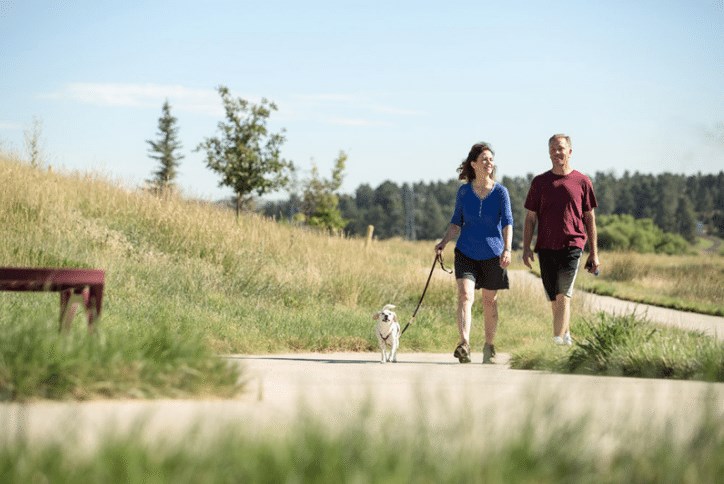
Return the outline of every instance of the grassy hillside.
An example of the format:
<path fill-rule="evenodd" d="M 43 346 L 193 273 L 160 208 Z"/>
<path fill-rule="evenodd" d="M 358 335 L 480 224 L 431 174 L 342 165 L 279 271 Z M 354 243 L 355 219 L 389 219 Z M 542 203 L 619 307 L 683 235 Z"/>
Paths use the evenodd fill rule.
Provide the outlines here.
<path fill-rule="evenodd" d="M 36 169 L 0 156 L 0 222 L 3 228 L 0 266 L 43 266 L 103 268 L 106 272 L 104 311 L 96 337 L 88 338 L 79 315 L 70 338 L 57 336 L 58 294 L 0 292 L 0 355 L 0 399 L 182 396 L 209 394 L 227 396 L 243 388 L 243 376 L 219 359 L 217 354 L 295 351 L 378 351 L 372 330 L 372 314 L 387 303 L 396 304 L 403 323 L 409 320 L 422 291 L 433 259 L 432 244 L 393 240 L 366 244 L 363 240 L 332 237 L 276 223 L 254 215 L 243 215 L 237 220 L 232 212 L 210 204 L 173 197 L 163 199 L 93 175 L 59 173 Z M 497 341 L 499 351 L 524 351 L 550 342 L 550 309 L 540 289 L 516 286 L 500 294 L 500 324 Z M 403 336 L 403 351 L 452 351 L 457 341 L 454 279 L 437 269 L 414 326 Z M 480 305 L 475 304 L 472 340 L 477 352 L 483 344 Z M 575 307 L 574 326 L 581 314 Z M 445 259 L 452 265 L 451 248 Z"/>
<path fill-rule="evenodd" d="M 6 229 L 5 242 L 0 248 L 2 265 L 33 266 L 93 267 L 106 269 L 107 285 L 102 328 L 132 330 L 137 327 L 163 324 L 180 333 L 198 330 L 212 350 L 219 353 L 297 350 L 377 350 L 372 337 L 372 313 L 388 302 L 398 305 L 398 314 L 407 321 L 419 299 L 433 259 L 432 244 L 397 241 L 373 242 L 368 248 L 362 239 L 337 238 L 279 224 L 254 215 L 244 215 L 236 220 L 232 212 L 207 204 L 175 198 L 162 199 L 90 176 L 58 174 L 0 160 L 0 183 L 9 188 L 0 195 L 0 222 Z M 415 330 L 405 334 L 407 349 L 447 350 L 455 344 L 454 308 L 455 290 L 453 277 L 437 270 L 417 319 Z M 23 294 L 14 299 L 17 307 L 56 318 L 57 306 L 40 295 Z M 503 319 L 516 298 L 503 294 Z M 532 315 L 542 308 L 527 303 L 524 308 Z"/>

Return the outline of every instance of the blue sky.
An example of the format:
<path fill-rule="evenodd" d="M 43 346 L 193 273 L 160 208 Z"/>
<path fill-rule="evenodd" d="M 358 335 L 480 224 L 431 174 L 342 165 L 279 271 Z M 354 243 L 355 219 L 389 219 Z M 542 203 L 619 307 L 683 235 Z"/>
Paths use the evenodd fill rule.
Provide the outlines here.
<path fill-rule="evenodd" d="M 339 150 L 349 153 L 343 192 L 350 193 L 362 183 L 438 181 L 456 177 L 455 169 L 475 141 L 486 140 L 494 145 L 500 175 L 519 176 L 548 170 L 547 138 L 562 131 L 573 136 L 573 167 L 591 175 L 598 171 L 709 173 L 724 169 L 724 0 L 590 1 L 337 1 L 70 1 L 0 0 L 0 149 L 24 154 L 24 134 L 37 118 L 42 124 L 43 149 L 48 164 L 70 170 L 96 171 L 136 187 L 157 168 L 148 155 L 147 139 L 155 139 L 162 104 L 167 98 L 177 119 L 184 153 L 178 182 L 187 195 L 217 199 L 231 192 L 218 186 L 219 177 L 204 166 L 203 153 L 192 151 L 206 137 L 215 136 L 223 114 L 216 86 L 226 85 L 234 95 L 257 103 L 263 96 L 279 105 L 269 124 L 272 131 L 287 130 L 282 152 L 306 177 L 313 163 L 328 177 Z"/>

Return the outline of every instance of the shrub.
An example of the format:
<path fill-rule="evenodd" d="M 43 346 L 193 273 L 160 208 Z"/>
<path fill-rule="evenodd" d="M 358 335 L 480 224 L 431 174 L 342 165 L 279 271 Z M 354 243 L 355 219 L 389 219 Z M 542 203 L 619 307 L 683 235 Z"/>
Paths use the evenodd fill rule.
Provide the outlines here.
<path fill-rule="evenodd" d="M 630 215 L 603 215 L 598 218 L 598 244 L 600 249 L 620 251 L 632 250 L 641 253 L 653 253 L 676 254 L 687 253 L 690 249 L 687 241 L 679 235 L 665 232 L 660 228 L 650 218 L 636 219 Z"/>

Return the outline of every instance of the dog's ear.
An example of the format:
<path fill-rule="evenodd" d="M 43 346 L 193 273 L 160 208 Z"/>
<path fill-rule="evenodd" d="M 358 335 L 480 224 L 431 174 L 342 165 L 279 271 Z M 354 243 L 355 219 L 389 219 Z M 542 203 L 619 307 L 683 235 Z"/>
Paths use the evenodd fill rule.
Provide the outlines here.
<path fill-rule="evenodd" d="M 388 310 L 390 310 L 396 308 L 396 306 L 392 304 L 388 304 L 383 307 L 383 311 Z"/>
<path fill-rule="evenodd" d="M 380 315 L 380 313 L 378 312 L 374 314 L 372 318 L 374 320 L 378 320 Z"/>

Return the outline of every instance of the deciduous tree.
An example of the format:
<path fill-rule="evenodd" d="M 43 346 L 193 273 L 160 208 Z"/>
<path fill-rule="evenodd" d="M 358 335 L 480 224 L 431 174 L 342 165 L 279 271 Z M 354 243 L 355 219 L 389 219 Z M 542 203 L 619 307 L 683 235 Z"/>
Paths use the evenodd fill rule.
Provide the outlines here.
<path fill-rule="evenodd" d="M 324 179 L 319 175 L 317 167 L 313 165 L 311 178 L 306 183 L 303 191 L 302 204 L 302 209 L 305 216 L 305 222 L 309 225 L 337 233 L 346 226 L 347 221 L 343 219 L 339 207 L 339 197 L 337 193 L 342 184 L 347 157 L 345 153 L 340 151 L 329 179 Z"/>
<path fill-rule="evenodd" d="M 197 147 L 197 151 L 206 151 L 206 165 L 221 176 L 220 186 L 227 186 L 234 191 L 237 218 L 240 211 L 251 199 L 252 194 L 262 195 L 283 188 L 288 184 L 293 164 L 281 157 L 280 149 L 285 139 L 283 130 L 279 133 L 270 133 L 267 127 L 267 122 L 272 112 L 277 110 L 276 105 L 263 97 L 260 104 L 254 104 L 242 98 L 233 98 L 226 86 L 220 86 L 218 90 L 223 102 L 226 120 L 218 123 L 219 136 L 207 138 Z"/>

